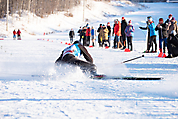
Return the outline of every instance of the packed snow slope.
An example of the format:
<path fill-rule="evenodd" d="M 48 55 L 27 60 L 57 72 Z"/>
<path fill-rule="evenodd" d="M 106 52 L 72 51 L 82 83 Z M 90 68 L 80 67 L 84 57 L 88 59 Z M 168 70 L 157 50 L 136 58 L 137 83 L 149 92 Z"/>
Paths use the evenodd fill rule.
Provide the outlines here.
<path fill-rule="evenodd" d="M 134 47 L 134 51 L 127 53 L 121 50 L 98 48 L 99 47 L 87 48 L 91 54 L 98 69 L 98 73 L 101 73 L 112 76 L 143 76 L 147 77 L 151 76 L 156 77 L 163 77 L 164 79 L 160 81 L 141 81 L 111 80 L 93 80 L 86 77 L 79 69 L 68 66 L 60 67 L 56 67 L 54 63 L 64 48 L 68 46 L 64 43 L 69 41 L 68 36 L 68 32 L 65 28 L 61 28 L 63 32 L 58 32 L 45 36 L 41 35 L 31 36 L 22 35 L 22 41 L 13 40 L 11 36 L 0 41 L 0 118 L 30 118 L 34 119 L 39 118 L 47 118 L 66 119 L 70 118 L 79 119 L 83 118 L 92 119 L 109 119 L 132 118 L 136 119 L 165 118 L 178 118 L 178 83 L 177 79 L 178 75 L 178 58 L 169 59 L 159 58 L 157 57 L 158 53 L 152 54 L 145 54 L 145 58 L 139 59 L 125 64 L 121 64 L 122 61 L 142 55 L 140 52 L 145 50 L 146 43 L 144 33 L 137 27 L 146 25 L 145 20 L 148 15 L 153 16 L 156 25 L 159 17 L 166 19 L 168 14 L 172 13 L 178 19 L 176 12 L 178 9 L 178 4 L 170 3 L 156 3 L 152 4 L 143 4 L 149 7 L 148 9 L 141 10 L 129 13 L 125 12 L 126 14 L 121 16 L 109 15 L 107 18 L 103 17 L 99 20 L 93 20 L 88 24 L 97 28 L 100 23 L 106 24 L 109 20 L 113 26 L 113 19 L 121 19 L 122 16 L 126 17 L 127 21 L 131 19 L 135 28 Z M 72 27 L 76 30 L 82 23 L 78 25 L 75 21 L 76 26 L 67 23 L 66 27 Z M 36 28 L 28 28 L 32 31 L 36 31 Z M 39 34 L 44 31 L 39 29 Z M 53 28 L 53 22 L 51 22 L 51 28 Z M 78 39 L 77 35 L 74 39 Z M 56 28 L 54 24 L 54 29 Z"/>

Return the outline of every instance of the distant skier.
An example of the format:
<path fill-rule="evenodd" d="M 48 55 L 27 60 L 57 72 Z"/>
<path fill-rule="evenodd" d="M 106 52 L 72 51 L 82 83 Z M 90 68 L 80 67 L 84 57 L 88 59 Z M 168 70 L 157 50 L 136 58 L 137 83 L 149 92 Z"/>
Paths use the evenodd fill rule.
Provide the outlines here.
<path fill-rule="evenodd" d="M 163 18 L 160 18 L 159 21 L 158 25 L 157 25 L 155 30 L 159 32 L 159 49 L 161 54 L 160 54 L 161 56 L 164 52 L 165 54 L 165 47 L 167 47 L 167 35 L 168 37 L 167 32 L 168 26 L 165 22 L 164 24 Z M 163 44 L 163 49 L 162 47 Z"/>
<path fill-rule="evenodd" d="M 69 33 L 70 41 L 71 44 L 73 41 L 74 36 L 75 38 L 75 34 L 73 29 L 71 29 Z"/>
<path fill-rule="evenodd" d="M 131 52 L 133 49 L 132 41 L 134 34 L 133 35 L 134 29 L 133 25 L 131 25 L 132 21 L 131 23 L 131 19 L 128 23 L 129 23 L 125 30 L 125 33 L 127 37 L 128 50 L 129 48 Z M 128 47 L 131 46 L 131 48 Z"/>
<path fill-rule="evenodd" d="M 149 53 L 150 52 L 150 49 L 153 43 L 155 44 L 155 51 L 154 52 L 157 52 L 157 43 L 156 43 L 156 31 L 155 31 L 156 26 L 155 25 L 151 17 L 148 19 L 149 25 L 148 27 L 150 29 L 150 39 L 148 44 L 148 49 L 147 49 L 146 53 Z M 152 50 L 153 50 L 153 49 Z M 152 51 L 151 51 L 152 52 Z"/>
<path fill-rule="evenodd" d="M 121 28 L 121 35 L 120 39 L 123 46 L 123 49 L 127 48 L 126 47 L 126 39 L 125 30 L 127 26 L 127 23 L 124 17 L 122 17 Z"/>
<path fill-rule="evenodd" d="M 21 40 L 21 33 L 20 29 L 18 29 L 17 34 L 18 40 Z"/>
<path fill-rule="evenodd" d="M 86 40 L 87 38 L 86 46 L 90 46 L 90 42 L 91 32 L 91 30 L 89 26 L 86 31 Z"/>
<path fill-rule="evenodd" d="M 13 39 L 16 40 L 16 34 L 17 34 L 15 30 L 13 32 Z"/>
<path fill-rule="evenodd" d="M 110 22 L 107 23 L 108 35 L 108 40 L 109 46 L 107 47 L 110 47 L 111 33 L 111 29 Z"/>
<path fill-rule="evenodd" d="M 79 41 L 75 41 L 72 45 L 63 50 L 61 55 L 60 56 L 56 61 L 55 63 L 58 65 L 63 64 L 70 64 L 75 66 L 79 66 L 84 73 L 91 75 L 96 75 L 96 69 L 97 69 L 95 64 L 93 64 L 93 59 L 89 53 L 88 52 L 86 48 L 82 45 L 81 44 Z M 87 61 L 82 61 L 84 60 L 79 59 L 82 54 Z"/>
<path fill-rule="evenodd" d="M 102 34 L 101 33 L 102 25 L 101 23 L 97 31 L 99 34 L 98 35 L 98 39 L 99 47 L 102 47 Z"/>

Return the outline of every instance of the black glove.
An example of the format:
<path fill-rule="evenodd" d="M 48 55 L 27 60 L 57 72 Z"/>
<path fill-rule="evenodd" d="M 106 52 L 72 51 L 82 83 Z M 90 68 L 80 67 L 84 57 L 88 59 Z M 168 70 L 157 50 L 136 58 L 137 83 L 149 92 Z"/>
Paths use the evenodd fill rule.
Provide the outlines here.
<path fill-rule="evenodd" d="M 142 27 L 140 27 L 138 28 L 142 29 Z"/>

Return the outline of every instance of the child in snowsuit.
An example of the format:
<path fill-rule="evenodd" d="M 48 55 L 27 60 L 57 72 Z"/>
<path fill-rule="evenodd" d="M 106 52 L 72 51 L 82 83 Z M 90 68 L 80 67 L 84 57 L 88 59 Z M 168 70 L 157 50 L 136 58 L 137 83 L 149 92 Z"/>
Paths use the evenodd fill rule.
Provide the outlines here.
<path fill-rule="evenodd" d="M 14 41 L 16 38 L 16 34 L 17 34 L 15 30 L 13 32 L 13 37 Z"/>
<path fill-rule="evenodd" d="M 161 54 L 164 53 L 165 53 L 165 47 L 167 47 L 167 33 L 168 25 L 165 23 L 163 23 L 163 18 L 160 18 L 159 21 L 158 25 L 156 26 L 155 30 L 158 31 L 159 35 L 159 49 Z M 162 47 L 162 43 L 163 45 L 163 50 Z"/>
<path fill-rule="evenodd" d="M 127 38 L 128 50 L 129 48 L 131 52 L 133 49 L 132 41 L 134 34 L 133 35 L 134 29 L 134 28 L 131 24 L 131 20 L 127 23 L 129 23 L 126 28 L 125 31 L 125 35 L 126 33 Z M 131 46 L 131 48 L 128 47 Z"/>
<path fill-rule="evenodd" d="M 74 42 L 73 41 L 73 37 L 74 39 L 75 34 L 72 28 L 70 32 L 69 31 L 70 43 Z"/>
<path fill-rule="evenodd" d="M 156 33 L 155 29 L 156 27 L 153 21 L 152 22 L 152 18 L 149 18 L 148 21 L 150 23 L 148 27 L 149 27 L 150 31 L 150 40 L 148 46 L 148 48 L 146 52 L 147 53 L 151 52 L 150 51 L 150 49 L 154 41 L 155 47 L 155 51 L 153 52 L 157 52 L 157 48 L 156 37 Z M 153 50 L 153 49 L 152 48 L 152 50 Z"/>

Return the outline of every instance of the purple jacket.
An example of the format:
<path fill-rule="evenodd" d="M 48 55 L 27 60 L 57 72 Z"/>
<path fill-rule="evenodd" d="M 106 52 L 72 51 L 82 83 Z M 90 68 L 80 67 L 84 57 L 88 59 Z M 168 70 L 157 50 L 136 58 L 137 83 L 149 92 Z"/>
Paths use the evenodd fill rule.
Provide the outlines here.
<path fill-rule="evenodd" d="M 128 25 L 125 30 L 126 37 L 127 35 L 128 37 L 131 36 L 133 37 L 134 35 L 133 31 L 134 33 L 134 27 L 132 25 Z"/>

